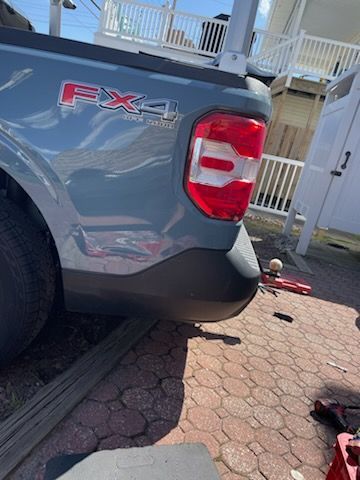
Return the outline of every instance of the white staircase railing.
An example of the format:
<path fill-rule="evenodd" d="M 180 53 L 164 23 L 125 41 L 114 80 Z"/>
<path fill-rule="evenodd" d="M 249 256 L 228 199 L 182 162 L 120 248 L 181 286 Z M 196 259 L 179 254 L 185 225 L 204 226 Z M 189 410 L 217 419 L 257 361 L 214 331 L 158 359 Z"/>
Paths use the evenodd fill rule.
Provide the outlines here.
<path fill-rule="evenodd" d="M 260 53 L 250 56 L 249 61 L 251 63 L 262 69 L 272 73 L 276 76 L 286 74 L 289 72 L 292 54 L 296 45 L 295 39 L 289 39 L 269 49 L 264 48 Z"/>
<path fill-rule="evenodd" d="M 282 215 L 287 215 L 288 210 L 303 167 L 303 162 L 286 158 L 264 154 L 262 160 L 262 165 L 257 180 L 256 187 L 252 196 L 251 205 L 253 209 L 275 213 Z"/>
<path fill-rule="evenodd" d="M 277 34 L 260 29 L 256 28 L 255 27 L 254 31 L 250 49 L 249 57 L 253 57 L 262 53 L 267 50 L 275 48 L 282 44 L 291 38 L 287 35 L 281 34 Z"/>
<path fill-rule="evenodd" d="M 360 61 L 360 45 L 351 44 L 305 34 L 302 30 L 297 37 L 283 41 L 270 48 L 263 47 L 259 52 L 250 56 L 249 61 L 258 67 L 278 75 L 288 75 L 290 78 L 295 75 L 308 78 L 332 80 L 344 71 Z"/>

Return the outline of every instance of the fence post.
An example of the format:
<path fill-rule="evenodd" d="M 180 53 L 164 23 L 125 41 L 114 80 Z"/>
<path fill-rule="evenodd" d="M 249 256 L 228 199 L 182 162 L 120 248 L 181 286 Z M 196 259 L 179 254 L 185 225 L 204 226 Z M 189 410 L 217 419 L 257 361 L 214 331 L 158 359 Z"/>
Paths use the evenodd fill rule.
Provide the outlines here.
<path fill-rule="evenodd" d="M 100 12 L 100 17 L 98 25 L 98 32 L 103 33 L 107 28 L 109 21 L 109 6 L 108 2 L 104 1 Z"/>
<path fill-rule="evenodd" d="M 303 45 L 304 37 L 306 32 L 305 30 L 301 30 L 296 40 L 295 47 L 293 52 L 290 58 L 288 73 L 287 79 L 286 82 L 286 87 L 290 87 L 292 78 L 294 73 L 296 69 L 296 65 Z"/>
<path fill-rule="evenodd" d="M 274 73 L 278 74 L 276 75 L 281 75 L 281 73 L 285 70 L 284 66 L 285 67 L 288 55 L 289 50 L 291 47 L 291 45 L 285 45 L 285 49 L 283 45 L 280 49 L 279 58 L 278 67 Z M 282 44 L 279 44 L 276 48 L 280 46 Z"/>
<path fill-rule="evenodd" d="M 159 35 L 159 41 L 161 45 L 161 43 L 165 43 L 168 41 L 169 27 L 171 24 L 170 20 L 171 10 L 167 3 L 162 7 L 162 20 Z"/>

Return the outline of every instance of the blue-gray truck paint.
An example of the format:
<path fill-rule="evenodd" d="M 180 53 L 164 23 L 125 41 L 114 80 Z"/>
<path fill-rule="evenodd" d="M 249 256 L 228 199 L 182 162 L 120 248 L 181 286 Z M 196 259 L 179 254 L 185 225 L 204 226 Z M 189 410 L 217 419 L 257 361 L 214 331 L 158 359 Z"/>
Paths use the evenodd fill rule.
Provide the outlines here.
<path fill-rule="evenodd" d="M 235 248 L 243 269 L 249 269 L 252 286 L 243 303 L 247 303 L 253 295 L 259 271 L 243 225 L 206 218 L 193 204 L 186 194 L 183 183 L 189 142 L 193 125 L 198 118 L 211 111 L 225 111 L 244 114 L 268 120 L 271 112 L 269 89 L 256 79 L 241 79 L 232 75 L 220 76 L 210 69 L 201 72 L 169 61 L 159 64 L 159 59 L 102 48 L 25 32 L 0 29 L 0 167 L 26 191 L 40 211 L 54 239 L 61 264 L 66 302 L 69 308 L 113 312 L 131 296 L 131 289 L 126 288 L 126 279 L 134 279 L 178 256 L 191 252 L 219 251 L 223 257 Z M 123 112 L 103 110 L 92 104 L 78 102 L 73 110 L 57 104 L 60 88 L 65 79 L 89 84 L 111 86 L 123 92 L 141 92 L 149 98 L 164 98 L 178 101 L 178 116 L 170 129 L 124 118 Z M 185 289 L 179 295 L 179 301 L 194 303 L 197 299 L 196 289 Z M 149 284 L 149 294 L 142 286 L 141 296 L 156 301 L 156 292 Z M 166 306 L 160 309 L 164 316 L 176 314 Z M 120 300 L 111 308 L 106 305 L 114 295 Z M 101 287 L 105 276 L 111 280 L 111 288 Z M 129 304 L 136 309 L 138 299 L 135 293 Z M 100 284 L 91 289 L 92 277 L 100 279 Z M 238 236 L 244 243 L 244 249 L 235 246 Z M 153 274 L 148 281 L 156 282 Z M 200 319 L 201 312 L 192 318 Z M 150 312 L 158 313 L 155 306 Z"/>

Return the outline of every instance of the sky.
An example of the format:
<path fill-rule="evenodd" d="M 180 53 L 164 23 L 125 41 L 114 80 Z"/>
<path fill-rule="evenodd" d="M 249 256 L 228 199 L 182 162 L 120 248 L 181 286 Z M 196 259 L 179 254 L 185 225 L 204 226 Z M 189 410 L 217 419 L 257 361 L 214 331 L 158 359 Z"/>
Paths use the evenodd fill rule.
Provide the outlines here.
<path fill-rule="evenodd" d="M 62 18 L 62 36 L 86 42 L 92 43 L 94 34 L 97 30 L 98 24 L 99 11 L 94 5 L 91 0 L 73 0 L 77 6 L 77 10 L 71 10 L 63 9 Z M 6 0 L 13 6 L 28 18 L 35 27 L 36 31 L 42 33 L 48 33 L 49 17 L 49 0 Z M 233 0 L 177 0 L 177 10 L 212 17 L 218 15 L 219 13 L 230 14 L 232 8 Z M 259 28 L 265 27 L 266 17 L 270 8 L 271 0 L 260 0 L 256 26 Z M 146 2 L 159 5 L 164 4 L 164 0 L 142 0 L 142 4 Z M 101 6 L 103 0 L 94 0 L 95 3 Z"/>

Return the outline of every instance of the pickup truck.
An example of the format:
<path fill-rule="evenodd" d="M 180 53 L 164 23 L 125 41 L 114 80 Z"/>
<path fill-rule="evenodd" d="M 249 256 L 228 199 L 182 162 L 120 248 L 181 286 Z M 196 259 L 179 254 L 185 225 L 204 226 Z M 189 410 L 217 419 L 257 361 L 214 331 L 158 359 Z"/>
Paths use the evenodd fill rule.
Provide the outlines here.
<path fill-rule="evenodd" d="M 4 26 L 26 30 L 33 31 L 35 30 L 33 26 L 28 19 L 15 10 L 8 2 L 8 0 L 0 0 L 0 26 Z"/>
<path fill-rule="evenodd" d="M 198 67 L 150 55 L 131 53 L 24 31 L 0 28 L 0 364 L 6 363 L 24 349 L 37 334 L 48 317 L 55 298 L 60 299 L 69 311 L 111 314 L 133 314 L 187 322 L 209 322 L 229 318 L 245 308 L 257 291 L 259 267 L 242 219 L 250 201 L 261 159 L 267 123 L 272 112 L 268 87 L 258 79 L 224 72 L 214 67 Z"/>

